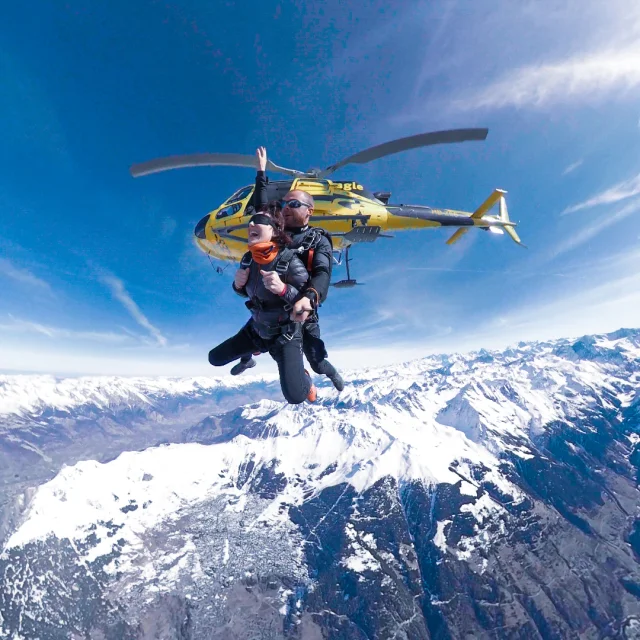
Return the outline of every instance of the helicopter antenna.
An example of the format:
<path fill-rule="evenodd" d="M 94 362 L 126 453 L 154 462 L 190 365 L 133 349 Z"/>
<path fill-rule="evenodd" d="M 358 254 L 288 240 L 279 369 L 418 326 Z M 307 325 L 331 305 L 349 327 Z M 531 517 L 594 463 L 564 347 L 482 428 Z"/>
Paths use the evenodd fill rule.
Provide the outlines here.
<path fill-rule="evenodd" d="M 224 272 L 229 265 L 228 264 L 223 267 L 217 266 L 214 265 L 210 255 L 211 254 L 207 253 L 207 256 L 211 265 L 215 272 L 219 275 L 223 275 Z"/>

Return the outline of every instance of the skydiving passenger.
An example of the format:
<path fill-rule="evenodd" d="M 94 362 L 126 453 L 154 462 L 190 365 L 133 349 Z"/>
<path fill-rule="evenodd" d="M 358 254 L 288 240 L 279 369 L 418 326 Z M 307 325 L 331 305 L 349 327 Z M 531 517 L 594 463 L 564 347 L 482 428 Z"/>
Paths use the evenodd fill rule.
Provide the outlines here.
<path fill-rule="evenodd" d="M 291 238 L 284 232 L 283 215 L 275 204 L 267 211 L 254 214 L 249 222 L 248 241 L 249 252 L 243 257 L 243 264 L 250 264 L 247 268 L 238 268 L 232 286 L 236 294 L 249 299 L 246 304 L 252 316 L 248 323 L 235 335 L 209 351 L 209 362 L 214 366 L 223 366 L 239 358 L 250 357 L 252 353 L 268 351 L 278 366 L 281 388 L 285 399 L 292 404 L 298 404 L 307 399 L 312 402 L 316 400 L 316 390 L 309 375 L 304 368 L 302 349 L 302 323 L 291 319 L 290 314 L 292 306 L 309 278 L 306 268 L 296 253 L 286 247 Z"/>
<path fill-rule="evenodd" d="M 303 289 L 303 296 L 298 299 L 293 306 L 291 318 L 303 322 L 303 347 L 304 353 L 313 371 L 318 374 L 327 376 L 338 391 L 342 391 L 344 384 L 342 377 L 332 364 L 327 360 L 328 354 L 324 343 L 320 336 L 319 319 L 317 309 L 326 299 L 330 283 L 332 267 L 332 245 L 329 234 L 323 230 L 308 225 L 314 209 L 314 201 L 312 196 L 305 191 L 295 190 L 287 193 L 281 203 L 285 229 L 293 238 L 289 248 L 297 250 L 301 259 L 308 269 L 310 277 Z M 259 166 L 253 198 L 254 205 L 258 210 L 267 204 L 267 181 L 266 174 L 267 155 L 265 147 L 259 147 L 256 152 Z M 255 361 L 249 353 L 237 364 L 231 370 L 232 375 L 238 375 L 248 368 L 255 366 Z"/>

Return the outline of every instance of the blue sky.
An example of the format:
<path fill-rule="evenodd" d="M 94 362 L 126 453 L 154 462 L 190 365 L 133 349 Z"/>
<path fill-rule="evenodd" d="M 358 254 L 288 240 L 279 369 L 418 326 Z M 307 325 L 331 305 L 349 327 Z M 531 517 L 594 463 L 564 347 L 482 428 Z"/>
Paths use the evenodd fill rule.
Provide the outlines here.
<path fill-rule="evenodd" d="M 133 180 L 127 170 L 131 164 L 159 156 L 203 151 L 249 153 L 264 144 L 275 163 L 302 168 L 325 166 L 366 147 L 407 135 L 446 128 L 488 126 L 487 141 L 416 150 L 341 171 L 336 177 L 361 181 L 372 190 L 392 190 L 392 201 L 473 210 L 497 187 L 507 190 L 508 209 L 528 250 L 501 236 L 471 231 L 453 248 L 444 244 L 450 230 L 407 232 L 353 250 L 352 272 L 366 286 L 332 291 L 322 311 L 322 328 L 332 360 L 344 368 L 386 363 L 438 352 L 498 347 L 524 340 L 570 336 L 640 325 L 640 6 L 636 0 L 541 2 L 476 1 L 386 2 L 246 2 L 68 2 L 11 3 L 0 26 L 0 128 L 3 150 L 0 161 L 0 370 L 25 372 L 195 375 L 224 373 L 207 365 L 207 351 L 245 323 L 246 309 L 230 289 L 232 267 L 219 277 L 191 240 L 195 222 L 239 187 L 254 181 L 250 169 L 202 168 L 169 172 Z M 262 356 L 259 371 L 271 369 L 270 359 Z M 336 267 L 334 279 L 344 278 L 344 268 Z"/>

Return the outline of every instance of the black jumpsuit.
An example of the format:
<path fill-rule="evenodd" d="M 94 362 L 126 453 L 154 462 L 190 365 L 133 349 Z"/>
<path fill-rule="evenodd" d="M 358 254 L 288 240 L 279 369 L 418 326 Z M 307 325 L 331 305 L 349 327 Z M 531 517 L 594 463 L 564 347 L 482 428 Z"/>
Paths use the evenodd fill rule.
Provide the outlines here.
<path fill-rule="evenodd" d="M 252 318 L 236 335 L 223 342 L 209 352 L 209 362 L 214 366 L 223 366 L 239 358 L 249 356 L 255 352 L 269 352 L 278 365 L 281 387 L 285 399 L 292 404 L 299 404 L 307 398 L 311 387 L 311 380 L 305 371 L 302 354 L 302 324 L 290 321 L 290 308 L 309 278 L 306 267 L 297 256 L 292 256 L 286 273 L 282 278 L 287 287 L 286 293 L 282 297 L 270 292 L 264 285 L 260 270 L 273 271 L 278 261 L 278 256 L 270 264 L 260 265 L 252 261 L 250 267 L 249 278 L 245 287 L 239 290 L 232 285 L 234 290 L 241 296 L 249 299 L 247 305 L 251 311 Z"/>
<path fill-rule="evenodd" d="M 320 336 L 319 318 L 316 309 L 303 325 L 303 349 L 310 366 L 315 373 L 333 378 L 337 373 L 335 367 L 327 360 L 328 354 L 324 343 Z M 315 247 L 310 267 L 310 277 L 302 291 L 308 287 L 315 289 L 319 297 L 318 304 L 324 302 L 329 290 L 333 260 L 332 246 L 328 239 L 322 236 Z M 268 205 L 267 188 L 268 180 L 264 171 L 257 171 L 255 187 L 251 202 L 257 211 Z M 285 228 L 292 238 L 292 242 L 288 247 L 295 248 L 301 245 L 312 228 L 308 226 L 300 228 Z M 300 257 L 306 263 L 309 253 L 304 251 Z"/>

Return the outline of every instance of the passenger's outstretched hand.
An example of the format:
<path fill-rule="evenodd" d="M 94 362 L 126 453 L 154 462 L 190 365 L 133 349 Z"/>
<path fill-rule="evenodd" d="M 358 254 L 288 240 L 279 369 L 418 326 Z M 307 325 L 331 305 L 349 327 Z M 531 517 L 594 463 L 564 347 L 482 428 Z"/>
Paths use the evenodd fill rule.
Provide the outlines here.
<path fill-rule="evenodd" d="M 261 171 L 266 171 L 267 159 L 267 155 L 266 148 L 261 146 L 256 151 L 256 156 L 258 160 L 258 169 Z"/>
<path fill-rule="evenodd" d="M 266 289 L 273 293 L 277 295 L 283 295 L 286 288 L 286 286 L 279 276 L 276 271 L 265 271 L 261 270 L 260 272 L 263 277 L 263 282 Z"/>
<path fill-rule="evenodd" d="M 247 283 L 249 276 L 249 268 L 244 269 L 240 268 L 236 272 L 234 279 L 234 282 L 236 289 L 242 289 Z"/>

